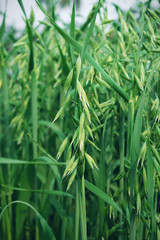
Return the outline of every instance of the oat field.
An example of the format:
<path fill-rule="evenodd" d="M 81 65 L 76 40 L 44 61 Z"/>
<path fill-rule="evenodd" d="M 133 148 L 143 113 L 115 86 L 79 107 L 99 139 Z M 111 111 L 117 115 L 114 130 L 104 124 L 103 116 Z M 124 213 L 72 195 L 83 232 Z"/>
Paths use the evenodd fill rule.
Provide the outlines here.
<path fill-rule="evenodd" d="M 125 12 L 115 5 L 118 15 L 118 20 L 108 19 L 107 10 L 105 0 L 97 1 L 81 27 L 75 21 L 75 0 L 72 1 L 72 11 L 70 23 L 60 27 L 55 12 L 55 6 L 54 1 L 50 1 L 50 8 L 46 8 L 45 4 L 39 0 L 35 0 L 44 15 L 44 19 L 35 26 L 34 21 L 35 14 L 32 10 L 28 19 L 25 9 L 25 1 L 18 0 L 25 23 L 25 28 L 21 36 L 17 37 L 14 31 L 8 31 L 5 24 L 6 14 L 1 12 L 3 19 L 0 28 L 0 198 L 0 240 L 116 240 L 160 240 L 160 102 L 160 8 L 152 9 L 149 1 L 138 3 L 136 9 Z"/>

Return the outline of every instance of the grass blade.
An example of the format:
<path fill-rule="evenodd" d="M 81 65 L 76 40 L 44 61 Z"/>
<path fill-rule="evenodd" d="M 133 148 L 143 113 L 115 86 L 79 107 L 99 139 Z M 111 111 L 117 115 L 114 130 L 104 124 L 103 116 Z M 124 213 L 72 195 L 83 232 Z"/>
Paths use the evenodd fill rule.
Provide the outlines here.
<path fill-rule="evenodd" d="M 20 164 L 25 165 L 36 165 L 34 164 L 39 165 L 66 165 L 66 163 L 54 162 L 51 160 L 47 162 L 43 161 L 30 161 L 15 159 L 0 157 L 0 164 L 7 165 L 7 164 L 20 165 Z M 46 157 L 41 157 L 41 159 L 43 159 Z M 50 159 L 49 157 L 48 159 Z"/>
<path fill-rule="evenodd" d="M 38 190 L 28 189 L 17 187 L 13 187 L 2 184 L 1 183 L 1 187 L 4 188 L 5 188 L 18 191 L 27 192 L 33 192 L 46 194 L 58 196 L 61 196 L 75 198 L 70 194 L 65 192 L 54 190 L 44 190 L 46 189 L 40 190 L 42 189 Z"/>
<path fill-rule="evenodd" d="M 75 30 L 75 0 L 73 0 L 72 14 L 71 17 L 70 30 L 70 34 L 72 38 L 74 38 Z M 72 66 L 73 68 L 74 62 L 74 56 L 73 51 L 73 47 L 70 43 L 70 50 L 71 56 Z"/>
<path fill-rule="evenodd" d="M 99 188 L 94 185 L 86 180 L 84 180 L 85 182 L 85 187 L 90 191 L 101 199 L 103 200 L 117 210 L 122 213 L 122 210 L 114 200 L 109 196 L 105 193 Z"/>
<path fill-rule="evenodd" d="M 88 30 L 86 35 L 85 38 L 82 49 L 81 54 L 81 58 L 83 63 L 83 59 L 86 51 L 89 44 L 89 41 L 92 34 L 96 19 L 97 13 L 99 9 L 100 4 L 100 0 L 99 0 L 97 6 L 93 17 Z"/>
<path fill-rule="evenodd" d="M 61 58 L 62 62 L 63 71 L 65 75 L 68 75 L 69 71 L 69 69 L 68 65 L 66 61 L 66 59 L 60 46 L 58 42 L 58 41 L 57 39 L 57 43 Z"/>
<path fill-rule="evenodd" d="M 21 8 L 26 20 L 27 31 L 28 33 L 29 44 L 30 50 L 29 65 L 29 73 L 31 73 L 34 68 L 34 60 L 33 45 L 33 38 L 32 31 L 29 21 L 28 21 L 26 13 L 24 7 L 22 0 L 18 0 L 18 2 Z"/>
<path fill-rule="evenodd" d="M 142 124 L 142 116 L 144 105 L 144 94 L 143 92 L 139 106 L 136 117 L 133 133 L 131 147 L 131 200 L 133 197 L 133 191 L 135 178 L 137 165 L 138 158 L 139 154 L 140 146 L 140 140 Z"/>
<path fill-rule="evenodd" d="M 4 13 L 3 19 L 0 29 L 0 41 L 2 45 L 3 36 L 5 31 L 5 25 L 6 13 Z"/>
<path fill-rule="evenodd" d="M 2 218 L 4 213 L 8 208 L 10 206 L 14 204 L 21 204 L 25 205 L 33 210 L 36 215 L 38 218 L 40 222 L 41 226 L 43 230 L 43 233 L 48 236 L 48 239 L 55 240 L 56 240 L 56 239 L 50 227 L 47 223 L 46 221 L 41 215 L 33 206 L 26 202 L 22 201 L 14 201 L 10 203 L 3 208 L 0 215 L 0 222 Z"/>

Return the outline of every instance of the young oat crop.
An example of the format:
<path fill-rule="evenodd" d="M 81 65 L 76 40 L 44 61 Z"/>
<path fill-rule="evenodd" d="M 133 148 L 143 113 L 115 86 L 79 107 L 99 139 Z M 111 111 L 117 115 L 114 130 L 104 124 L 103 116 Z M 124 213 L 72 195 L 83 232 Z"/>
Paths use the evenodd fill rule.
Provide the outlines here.
<path fill-rule="evenodd" d="M 6 13 L 1 13 L 3 19 L 0 29 L 0 136 L 0 240 L 26 240 L 33 239 L 37 240 L 52 239 L 95 240 L 100 239 L 139 240 L 160 239 L 160 128 L 160 73 L 160 9 L 153 10 L 150 6 L 151 1 L 140 3 L 134 13 L 131 9 L 125 13 L 115 5 L 118 15 L 118 20 L 108 19 L 105 1 L 97 1 L 83 25 L 77 28 L 75 21 L 75 1 L 73 0 L 71 19 L 70 23 L 63 29 L 58 25 L 54 2 L 50 1 L 50 8 L 46 9 L 39 0 L 35 0 L 44 15 L 44 20 L 35 27 L 33 9 L 28 19 L 25 10 L 25 1 L 18 0 L 26 26 L 22 35 L 17 39 L 14 32 L 8 32 L 5 25 Z"/>

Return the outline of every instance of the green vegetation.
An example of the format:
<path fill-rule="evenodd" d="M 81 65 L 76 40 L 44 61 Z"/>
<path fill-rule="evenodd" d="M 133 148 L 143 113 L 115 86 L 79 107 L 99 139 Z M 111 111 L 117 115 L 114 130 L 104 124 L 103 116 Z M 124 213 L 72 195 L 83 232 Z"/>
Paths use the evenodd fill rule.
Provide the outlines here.
<path fill-rule="evenodd" d="M 145 5 L 139 4 L 137 19 L 130 9 L 126 14 L 116 6 L 118 14 L 118 20 L 111 21 L 107 16 L 107 10 L 104 5 L 103 1 L 99 1 L 93 8 L 82 27 L 76 29 L 75 18 L 75 1 L 73 0 L 71 22 L 64 31 L 55 21 L 54 6 L 50 16 L 39 0 L 35 0 L 46 18 L 38 26 L 34 27 L 34 12 L 27 18 L 22 0 L 18 0 L 24 16 L 26 27 L 22 36 L 17 40 L 5 31 L 5 12 L 3 16 L 3 20 L 0 30 L 0 127 L 0 239 L 14 240 L 75 239 L 90 240 L 104 239 L 135 240 L 160 239 L 160 129 L 160 107 L 159 103 L 160 93 L 160 9 L 153 10 Z M 98 23 L 95 22 L 98 15 Z"/>

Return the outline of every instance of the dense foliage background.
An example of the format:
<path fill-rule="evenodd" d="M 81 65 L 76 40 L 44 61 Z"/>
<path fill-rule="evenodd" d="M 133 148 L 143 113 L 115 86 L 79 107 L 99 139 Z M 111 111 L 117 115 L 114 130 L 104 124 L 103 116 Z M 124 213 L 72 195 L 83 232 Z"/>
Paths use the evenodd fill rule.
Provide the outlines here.
<path fill-rule="evenodd" d="M 75 26 L 75 2 L 74 0 L 70 25 L 66 25 L 64 31 L 55 22 L 54 5 L 46 11 L 38 0 L 36 2 L 43 12 L 46 19 L 34 27 L 34 11 L 27 20 L 24 2 L 18 0 L 24 15 L 26 26 L 23 35 L 16 39 L 16 30 L 5 31 L 5 12 L 3 16 L 3 20 L 0 30 L 0 162 L 0 239 L 14 240 L 43 239 L 145 239 L 160 239 L 160 209 L 159 204 L 160 192 L 160 107 L 159 103 L 160 91 L 160 34 L 160 9 L 150 9 L 150 0 L 145 4 L 139 3 L 135 11 L 122 12 L 119 7 L 115 5 L 118 13 L 118 20 L 108 19 L 105 1 L 100 1 L 94 6 L 85 22 L 78 30 Z"/>

